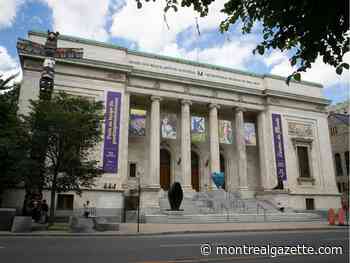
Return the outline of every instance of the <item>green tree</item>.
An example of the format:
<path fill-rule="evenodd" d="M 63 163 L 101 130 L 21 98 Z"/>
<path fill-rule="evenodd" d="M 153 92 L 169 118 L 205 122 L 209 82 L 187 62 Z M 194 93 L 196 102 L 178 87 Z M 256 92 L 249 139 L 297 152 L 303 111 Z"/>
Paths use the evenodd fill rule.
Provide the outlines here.
<path fill-rule="evenodd" d="M 315 0 L 230 0 L 226 0 L 222 11 L 227 17 L 220 25 L 220 31 L 225 32 L 229 30 L 230 26 L 241 21 L 242 27 L 242 33 L 246 34 L 250 33 L 253 26 L 256 22 L 261 23 L 263 39 L 252 52 L 257 52 L 262 55 L 269 49 L 279 49 L 282 51 L 290 50 L 292 54 L 290 57 L 290 65 L 296 66 L 296 70 L 287 78 L 287 83 L 293 78 L 298 81 L 300 80 L 300 72 L 304 72 L 309 69 L 318 56 L 322 56 L 323 62 L 332 66 L 336 69 L 337 74 L 342 74 L 343 69 L 349 69 L 349 64 L 343 62 L 344 54 L 349 51 L 349 0 L 343 0 L 328 2 L 323 2 Z M 167 4 L 164 11 L 167 12 L 169 9 L 178 10 L 178 5 L 185 7 L 191 7 L 203 17 L 207 15 L 210 9 L 210 5 L 216 0 L 166 0 Z M 135 0 L 139 9 L 142 5 L 143 0 Z"/>
<path fill-rule="evenodd" d="M 80 97 L 71 96 L 61 92 L 53 97 L 51 101 L 31 101 L 32 110 L 29 116 L 24 117 L 27 125 L 32 135 L 32 146 L 45 143 L 46 161 L 43 168 L 43 176 L 42 180 L 43 186 L 51 191 L 50 216 L 50 222 L 54 223 L 55 211 L 55 201 L 56 193 L 71 191 L 81 194 L 82 190 L 94 185 L 94 179 L 102 173 L 97 161 L 90 158 L 94 147 L 100 142 L 102 135 L 102 114 L 103 106 L 102 102 L 96 102 Z"/>
<path fill-rule="evenodd" d="M 10 82 L 19 74 L 14 74 L 5 79 L 0 79 L 0 159 L 0 206 L 2 202 L 1 196 L 4 190 L 13 187 L 25 179 L 23 176 L 27 170 L 24 168 L 28 166 L 28 146 L 29 138 L 22 121 L 17 115 L 17 107 L 20 85 Z"/>

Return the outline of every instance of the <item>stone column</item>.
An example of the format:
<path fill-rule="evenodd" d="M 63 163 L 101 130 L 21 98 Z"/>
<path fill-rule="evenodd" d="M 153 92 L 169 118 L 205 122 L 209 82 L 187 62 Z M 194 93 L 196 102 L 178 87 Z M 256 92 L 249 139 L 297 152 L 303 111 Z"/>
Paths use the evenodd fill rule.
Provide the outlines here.
<path fill-rule="evenodd" d="M 193 191 L 191 181 L 191 118 L 190 111 L 191 101 L 187 100 L 182 100 L 181 103 L 181 163 L 182 183 L 182 187 L 184 191 Z"/>
<path fill-rule="evenodd" d="M 157 96 L 151 96 L 151 109 L 150 118 L 151 116 L 150 125 L 150 136 L 149 159 L 149 175 L 148 186 L 152 188 L 159 188 L 160 174 L 160 104 L 161 98 Z"/>
<path fill-rule="evenodd" d="M 210 104 L 209 107 L 209 127 L 210 155 L 210 175 L 215 172 L 220 172 L 220 160 L 219 139 L 218 118 L 218 113 L 219 105 L 215 104 Z M 211 187 L 215 189 L 216 187 L 211 178 L 210 177 Z"/>
<path fill-rule="evenodd" d="M 244 135 L 245 132 L 244 127 L 244 122 L 243 115 L 244 109 L 239 107 L 238 107 L 236 108 L 235 109 L 235 126 L 236 130 L 235 134 L 236 138 L 237 162 L 239 181 L 239 189 L 240 193 L 243 198 L 247 197 L 248 188 L 247 171 L 247 160 L 246 147 Z"/>
<path fill-rule="evenodd" d="M 122 118 L 123 128 L 121 131 L 121 172 L 122 178 L 121 182 L 122 184 L 122 188 L 125 189 L 128 187 L 128 149 L 129 129 L 129 125 L 130 103 L 130 93 L 128 92 L 124 92 L 124 97 L 123 95 L 124 100 L 123 105 L 123 113 Z"/>
<path fill-rule="evenodd" d="M 270 143 L 267 138 L 266 116 L 266 112 L 264 111 L 260 111 L 257 118 L 258 126 L 258 137 L 259 157 L 260 179 L 260 188 L 263 190 L 268 189 L 269 185 L 269 180 L 268 167 L 269 163 L 268 158 L 269 153 L 267 151 L 267 143 Z"/>

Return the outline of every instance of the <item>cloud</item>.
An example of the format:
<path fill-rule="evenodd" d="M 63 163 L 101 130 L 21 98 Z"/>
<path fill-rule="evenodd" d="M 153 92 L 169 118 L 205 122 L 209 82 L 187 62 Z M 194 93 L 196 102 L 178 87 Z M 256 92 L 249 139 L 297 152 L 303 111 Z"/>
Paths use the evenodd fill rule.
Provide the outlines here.
<path fill-rule="evenodd" d="M 63 34 L 71 35 L 103 41 L 108 40 L 108 34 L 106 30 L 106 24 L 108 17 L 111 0 L 91 0 L 87 1 L 83 0 L 40 0 L 45 3 L 52 9 L 53 23 L 53 28 Z"/>
<path fill-rule="evenodd" d="M 137 9 L 135 1 L 127 1 L 127 3 L 113 15 L 112 24 L 110 31 L 112 36 L 124 38 L 134 42 L 137 42 L 140 49 L 155 52 L 162 50 L 171 43 L 175 42 L 177 34 L 184 31 L 189 28 L 195 26 L 196 17 L 199 17 L 198 13 L 194 12 L 191 8 L 179 8 L 178 12 L 174 12 L 171 8 L 166 15 L 166 19 L 170 29 L 168 29 L 163 16 L 163 12 L 165 1 L 148 2 L 143 5 L 142 9 Z M 218 28 L 220 22 L 225 17 L 220 13 L 218 12 L 223 5 L 224 1 L 220 0 L 212 4 L 210 12 L 208 16 L 203 18 L 198 18 L 198 22 L 201 32 Z"/>
<path fill-rule="evenodd" d="M 2 79 L 5 79 L 12 75 L 18 73 L 16 72 L 20 71 L 20 74 L 13 80 L 9 83 L 10 86 L 13 82 L 20 83 L 22 80 L 22 72 L 18 64 L 15 60 L 15 59 L 11 57 L 6 48 L 2 46 L 0 46 L 0 74 Z"/>
<path fill-rule="evenodd" d="M 0 47 L 0 72 L 3 72 L 14 69 L 14 68 L 18 68 L 18 65 L 14 58 L 12 58 L 5 47 L 1 46 Z"/>
<path fill-rule="evenodd" d="M 0 16 L 0 30 L 6 28 L 6 27 L 10 27 L 13 23 L 15 19 L 17 12 L 20 7 L 24 2 L 24 0 L 0 0 L 0 11 L 1 9 Z"/>
<path fill-rule="evenodd" d="M 336 84 L 347 83 L 349 80 L 349 71 L 345 70 L 341 76 L 335 73 L 335 68 L 327 64 L 323 63 L 322 57 L 319 56 L 313 64 L 312 62 L 312 68 L 307 70 L 305 73 L 302 73 L 302 80 L 320 83 L 325 86 L 336 85 Z M 275 75 L 286 76 L 290 75 L 294 70 L 291 66 L 287 55 L 277 51 L 273 51 L 271 55 L 263 59 L 264 63 L 268 66 L 272 66 L 270 73 Z M 344 61 L 350 63 L 350 51 L 344 55 Z"/>
<path fill-rule="evenodd" d="M 189 51 L 179 47 L 176 43 L 172 43 L 166 46 L 160 53 L 164 55 L 181 58 L 222 66 L 238 69 L 245 70 L 249 62 L 249 61 L 253 59 L 252 50 L 255 46 L 255 43 L 250 43 L 246 41 L 241 41 L 237 39 L 235 41 L 225 42 L 223 44 L 214 46 L 202 49 L 193 49 Z"/>

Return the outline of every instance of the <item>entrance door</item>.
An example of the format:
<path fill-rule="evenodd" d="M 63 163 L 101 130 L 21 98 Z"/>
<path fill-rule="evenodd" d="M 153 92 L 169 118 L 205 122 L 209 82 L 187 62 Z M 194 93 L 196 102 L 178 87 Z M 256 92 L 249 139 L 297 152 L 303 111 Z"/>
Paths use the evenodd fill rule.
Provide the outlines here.
<path fill-rule="evenodd" d="M 225 179 L 223 187 L 224 190 L 226 185 L 226 180 L 225 165 L 225 160 L 222 154 L 220 154 L 220 171 L 224 173 Z"/>
<path fill-rule="evenodd" d="M 191 180 L 192 188 L 196 191 L 198 192 L 199 190 L 199 159 L 198 155 L 194 152 L 192 150 L 191 155 Z"/>
<path fill-rule="evenodd" d="M 170 186 L 170 163 L 171 157 L 169 151 L 165 149 L 161 149 L 160 152 L 160 187 L 164 190 L 166 191 L 169 190 Z"/>

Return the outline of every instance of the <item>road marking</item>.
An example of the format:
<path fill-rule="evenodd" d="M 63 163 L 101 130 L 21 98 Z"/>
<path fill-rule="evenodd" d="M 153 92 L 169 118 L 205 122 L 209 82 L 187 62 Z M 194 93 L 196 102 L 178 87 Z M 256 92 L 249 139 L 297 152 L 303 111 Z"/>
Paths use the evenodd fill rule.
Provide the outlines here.
<path fill-rule="evenodd" d="M 0 249 L 2 249 L 6 247 L 0 246 Z"/>
<path fill-rule="evenodd" d="M 160 244 L 160 247 L 200 247 L 200 244 L 189 243 L 187 244 Z"/>

